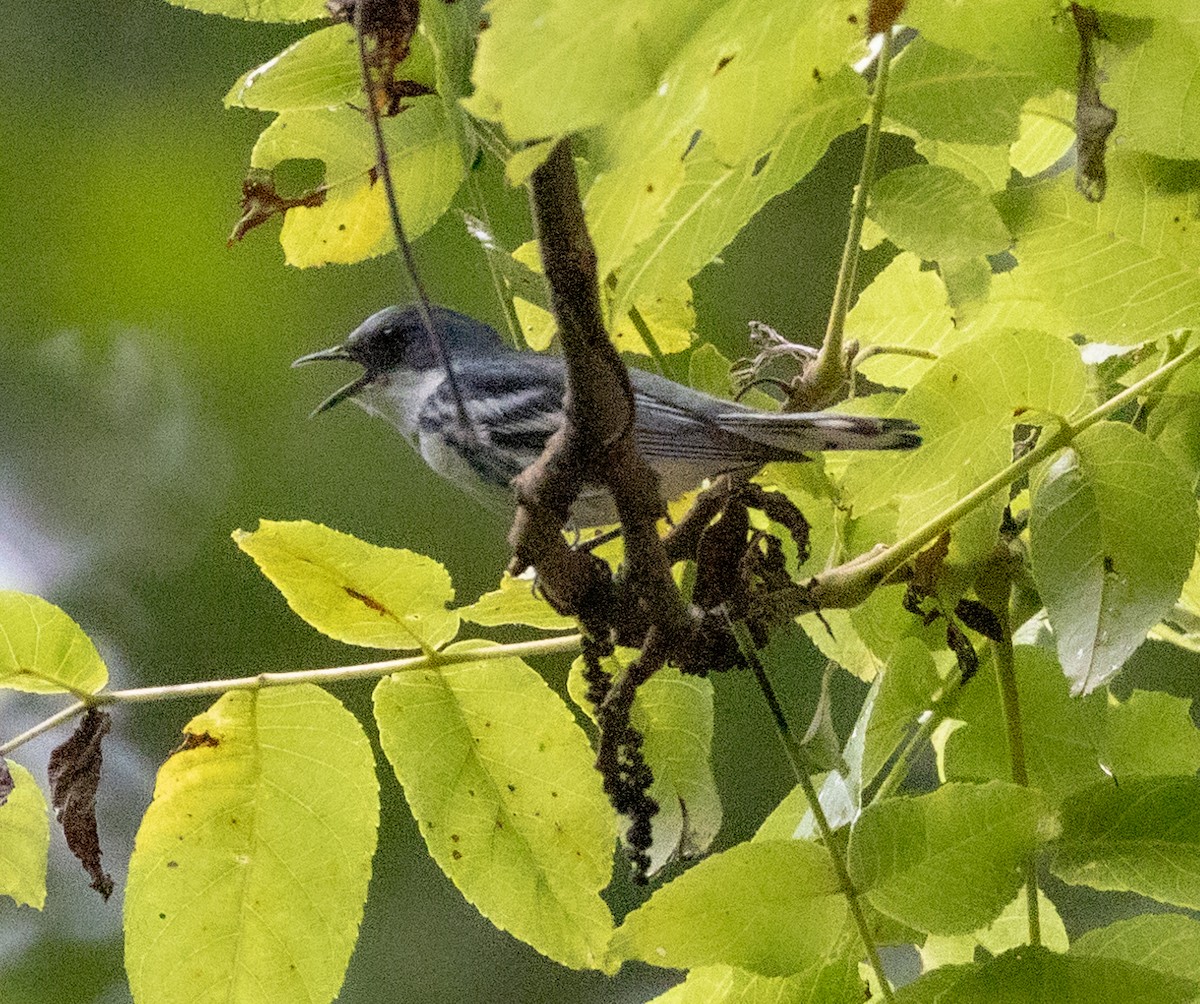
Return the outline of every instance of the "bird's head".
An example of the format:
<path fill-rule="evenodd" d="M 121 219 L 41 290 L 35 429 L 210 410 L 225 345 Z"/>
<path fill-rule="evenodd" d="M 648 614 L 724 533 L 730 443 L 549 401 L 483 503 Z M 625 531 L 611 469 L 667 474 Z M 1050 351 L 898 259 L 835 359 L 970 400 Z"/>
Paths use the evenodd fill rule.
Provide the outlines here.
<path fill-rule="evenodd" d="M 387 307 L 370 316 L 351 333 L 342 345 L 309 354 L 294 361 L 293 366 L 328 360 L 356 362 L 364 368 L 361 375 L 329 396 L 312 413 L 318 414 L 355 395 L 372 384 L 399 372 L 419 373 L 441 367 L 441 361 L 417 305 Z M 432 307 L 430 316 L 447 356 L 450 360 L 503 351 L 503 345 L 495 331 L 487 325 L 468 316 L 446 308 Z"/>

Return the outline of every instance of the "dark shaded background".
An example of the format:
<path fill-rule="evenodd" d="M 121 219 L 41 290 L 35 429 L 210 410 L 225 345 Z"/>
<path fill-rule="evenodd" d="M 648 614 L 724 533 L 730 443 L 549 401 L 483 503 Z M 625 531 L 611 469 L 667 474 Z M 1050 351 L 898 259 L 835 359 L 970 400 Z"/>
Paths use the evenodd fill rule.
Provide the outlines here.
<path fill-rule="evenodd" d="M 369 313 L 403 295 L 395 260 L 303 271 L 285 267 L 272 223 L 226 250 L 250 146 L 270 116 L 221 108 L 221 97 L 242 71 L 274 55 L 305 29 L 228 21 L 145 0 L 119 4 L 59 2 L 6 7 L 0 152 L 0 586 L 39 593 L 64 607 L 100 645 L 117 686 L 130 686 L 348 663 L 377 656 L 324 639 L 297 619 L 228 535 L 265 517 L 315 519 L 375 542 L 429 553 L 448 565 L 463 601 L 493 586 L 506 559 L 504 527 L 427 471 L 387 427 L 350 408 L 309 423 L 305 415 L 342 374 L 288 370 L 291 358 L 336 342 Z M 348 975 L 342 1001 L 643 1001 L 676 980 L 676 974 L 629 966 L 616 980 L 564 971 L 479 918 L 428 859 L 394 778 L 386 775 L 380 847 L 360 942 Z M 120 897 L 133 834 L 152 792 L 154 773 L 202 702 L 173 702 L 119 710 L 105 765 L 100 835 L 119 892 L 101 904 L 55 832 L 46 912 L 0 903 L 0 999 L 6 1004 L 128 1001 L 121 964 Z M 746 321 L 757 318 L 810 341 L 824 328 L 858 148 L 849 140 L 796 192 L 777 200 L 695 285 L 701 332 L 733 356 L 745 351 Z M 745 838 L 790 785 L 766 715 L 747 679 L 718 680 L 717 764 L 729 816 L 721 844 Z M 456 210 L 417 246 L 427 283 L 437 300 L 494 321 L 501 316 L 479 251 L 465 236 Z M 524 200 L 485 169 L 481 181 L 493 222 L 510 247 L 527 236 Z M 780 687 L 798 706 L 811 704 L 815 659 L 798 636 L 778 649 Z M 60 704 L 0 694 L 0 736 L 12 736 Z M 22 749 L 16 758 L 40 775 L 56 735 Z M 357 714 L 369 713 L 369 685 L 336 690 Z M 622 912 L 636 897 L 621 874 L 612 899 Z M 564 661 L 538 667 L 561 686 Z"/>

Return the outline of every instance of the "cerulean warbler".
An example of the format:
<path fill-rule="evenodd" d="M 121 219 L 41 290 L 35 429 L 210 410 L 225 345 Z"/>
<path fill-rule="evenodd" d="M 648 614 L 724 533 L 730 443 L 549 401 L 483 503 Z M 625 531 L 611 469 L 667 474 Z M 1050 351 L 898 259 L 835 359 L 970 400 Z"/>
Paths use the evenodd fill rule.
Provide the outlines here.
<path fill-rule="evenodd" d="M 491 507 L 502 510 L 513 506 L 510 481 L 540 455 L 548 438 L 563 423 L 564 366 L 560 357 L 508 348 L 490 326 L 446 308 L 433 308 L 433 317 L 473 428 L 465 429 L 455 395 L 416 307 L 386 307 L 363 322 L 342 345 L 301 357 L 293 365 L 323 360 L 353 361 L 365 372 L 321 402 L 314 415 L 348 399 L 394 425 L 432 469 Z M 629 371 L 635 398 L 635 437 L 641 453 L 660 475 L 663 494 L 672 499 L 723 473 L 752 474 L 768 461 L 806 461 L 809 453 L 827 450 L 889 450 L 914 448 L 922 442 L 912 421 L 828 413 L 764 412 L 699 392 L 657 375 L 633 368 Z M 572 511 L 572 523 L 579 527 L 615 522 L 611 500 L 599 489 L 584 490 Z"/>

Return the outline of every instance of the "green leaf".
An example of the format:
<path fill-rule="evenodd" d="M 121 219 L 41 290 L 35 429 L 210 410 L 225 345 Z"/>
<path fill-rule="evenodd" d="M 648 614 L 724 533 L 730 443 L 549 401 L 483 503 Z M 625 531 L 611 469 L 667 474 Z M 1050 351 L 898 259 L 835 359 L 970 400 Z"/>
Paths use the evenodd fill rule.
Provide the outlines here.
<path fill-rule="evenodd" d="M 1011 784 L 992 782 L 982 785 L 946 784 L 933 793 L 915 798 L 890 798 L 866 807 L 850 831 L 849 864 L 852 881 L 877 910 L 916 929 L 939 934 L 969 933 L 992 922 L 1012 899 L 1023 882 L 1022 865 L 1044 835 L 1044 804 L 1038 792 Z"/>
<path fill-rule="evenodd" d="M 1077 331 L 1089 339 L 1114 344 L 1133 345 L 1181 328 L 1200 326 L 1200 227 L 1195 225 L 1194 188 L 1195 165 L 1159 161 L 1111 149 L 1107 159 L 1107 197 L 1098 204 L 1080 198 L 1068 173 L 1029 188 L 1010 191 L 1000 202 L 1000 210 L 1018 243 L 1014 252 L 1019 262 L 1010 279 L 1015 295 L 1040 302 L 1069 318 Z"/>
<path fill-rule="evenodd" d="M 1193 563 L 1199 526 L 1194 498 L 1176 466 L 1149 440 L 1127 425 L 1106 421 L 1083 431 L 1033 482 L 1030 535 L 1033 574 L 1054 631 L 1060 661 L 1075 693 L 1088 693 L 1112 677 L 1147 634 L 1172 607 Z"/>
<path fill-rule="evenodd" d="M 653 93 L 675 50 L 702 22 L 706 8 L 699 4 L 677 4 L 648 9 L 635 0 L 619 0 L 598 10 L 588 10 L 564 0 L 508 0 L 491 4 L 489 29 L 480 35 L 474 71 L 475 94 L 467 105 L 472 114 L 501 121 L 513 140 L 534 140 L 587 128 L 640 103 Z"/>
<path fill-rule="evenodd" d="M 305 21 L 328 18 L 329 12 L 323 0 L 167 0 L 177 6 L 212 14 L 217 14 L 248 21 L 284 22 Z"/>
<path fill-rule="evenodd" d="M 963 51 L 997 66 L 1030 72 L 1043 81 L 1074 90 L 1078 57 L 1077 34 L 1062 25 L 1060 8 L 1042 0 L 911 0 L 905 8 L 904 23 L 917 29 L 926 40 L 943 47 Z"/>
<path fill-rule="evenodd" d="M 1198 74 L 1200 63 L 1200 24 L 1194 22 L 1187 24 L 1173 18 L 1154 20 L 1151 36 L 1109 68 L 1101 88 L 1101 96 L 1105 103 L 1119 110 L 1117 126 L 1110 142 L 1169 158 L 1192 159 L 1200 158 L 1200 92 Z"/>
<path fill-rule="evenodd" d="M 1016 422 L 1044 424 L 1051 416 L 1069 416 L 1083 405 L 1087 375 L 1075 345 L 1040 331 L 999 331 L 976 336 L 943 355 L 891 409 L 891 414 L 915 420 L 921 426 L 922 448 L 901 454 L 859 454 L 848 465 L 844 488 L 858 511 L 898 501 L 897 539 L 919 528 L 1012 461 L 1011 426 Z M 951 536 L 951 560 L 967 560 L 989 552 L 996 540 L 1005 498 L 998 493 L 957 524 Z"/>
<path fill-rule="evenodd" d="M 1144 914 L 1086 932 L 1070 948 L 1072 955 L 1101 957 L 1120 960 L 1200 984 L 1200 921 L 1178 914 Z"/>
<path fill-rule="evenodd" d="M 1001 145 L 965 144 L 918 138 L 915 143 L 916 152 L 930 164 L 953 170 L 962 175 L 984 193 L 989 195 L 1005 188 L 1011 174 L 1008 147 Z"/>
<path fill-rule="evenodd" d="M 498 588 L 481 596 L 474 604 L 459 608 L 456 612 L 463 620 L 489 627 L 518 624 L 549 631 L 577 630 L 578 625 L 575 619 L 558 614 L 537 591 L 533 582 L 522 578 L 515 578 L 506 573 L 502 577 Z"/>
<path fill-rule="evenodd" d="M 1010 146 L 1010 161 L 1012 168 L 1025 177 L 1032 177 L 1052 166 L 1070 149 L 1076 139 L 1073 123 L 1075 111 L 1075 96 L 1068 91 L 1059 89 L 1046 96 L 1035 96 L 1027 101 L 1022 111 L 1019 138 Z"/>
<path fill-rule="evenodd" d="M 468 900 L 490 921 L 549 957 L 572 968 L 601 967 L 612 921 L 599 892 L 609 881 L 615 837 L 614 816 L 605 799 L 588 742 L 566 706 L 537 673 L 518 659 L 496 659 L 397 674 L 379 682 L 374 699 L 381 744 L 402 786 L 432 857 Z"/>
<path fill-rule="evenodd" d="M 826 850 L 813 842 L 789 840 L 743 843 L 709 857 L 654 892 L 648 901 L 629 914 L 613 936 L 611 948 L 615 958 L 639 959 L 656 966 L 680 969 L 724 963 L 770 977 L 800 973 L 826 961 L 849 929 L 848 910 Z"/>
<path fill-rule="evenodd" d="M 259 1004 L 330 1001 L 337 995 L 358 933 L 374 854 L 379 808 L 374 759 L 369 741 L 356 719 L 336 699 L 314 685 L 231 691 L 186 726 L 187 741 L 160 769 L 152 802 L 140 826 L 130 866 L 125 903 L 125 960 L 134 1001 L 158 1004 L 193 1003 L 199 990 L 210 1000 Z"/>
<path fill-rule="evenodd" d="M 1084 789 L 1069 797 L 1062 806 L 1062 832 L 1051 863 L 1052 872 L 1066 882 L 1104 890 L 1132 891 L 1178 906 L 1200 907 L 1200 780 L 1194 777 L 1133 777 L 1119 780 L 1119 785 L 1108 779 Z"/>
<path fill-rule="evenodd" d="M 919 950 L 923 969 L 927 971 L 944 965 L 971 962 L 976 956 L 976 948 L 982 948 L 993 955 L 1028 944 L 1029 938 L 1028 898 L 1026 890 L 1023 886 L 1016 896 L 995 920 L 987 927 L 967 935 L 949 936 L 929 935 Z M 1040 931 L 1043 945 L 1055 952 L 1066 952 L 1070 943 L 1063 921 L 1053 903 L 1039 888 L 1038 893 Z"/>
<path fill-rule="evenodd" d="M 863 782 L 868 785 L 878 775 L 909 732 L 916 727 L 918 718 L 932 703 L 944 685 L 928 648 L 916 639 L 909 637 L 899 641 L 893 650 L 883 673 L 878 693 L 866 727 L 862 767 Z"/>
<path fill-rule="evenodd" d="M 375 546 L 319 524 L 306 521 L 277 522 L 263 519 L 255 532 L 235 531 L 233 536 L 239 547 L 251 556 L 299 616 L 323 633 L 347 643 L 376 648 L 434 650 L 456 636 L 459 625 L 459 612 L 445 609 L 455 594 L 446 568 L 432 559 L 407 550 Z"/>
<path fill-rule="evenodd" d="M 1108 1004 L 1118 993 L 1121 1004 L 1182 1004 L 1190 1000 L 1194 984 L 1187 980 L 1113 959 L 1087 958 L 1058 954 L 1046 948 L 1025 946 L 1013 949 L 984 963 L 939 968 L 901 989 L 894 997 L 895 1004 L 1045 1004 Z"/>
<path fill-rule="evenodd" d="M 1200 767 L 1200 734 L 1191 717 L 1191 701 L 1156 691 L 1135 690 L 1128 700 L 1119 704 L 1109 703 L 1105 762 L 1119 782 L 1126 774 L 1192 776 Z"/>
<path fill-rule="evenodd" d="M 769 200 L 790 189 L 813 168 L 835 137 L 856 126 L 867 104 L 862 79 L 848 69 L 824 81 L 806 103 L 799 105 L 766 147 L 741 163 L 730 163 L 704 134 L 685 158 L 685 176 L 664 207 L 656 227 L 635 247 L 621 246 L 603 260 L 605 269 L 619 266 L 614 312 L 620 312 L 639 297 L 674 288 L 677 283 L 691 278 L 714 259 Z M 634 171 L 623 191 L 614 186 L 611 198 L 629 206 L 641 174 Z M 798 37 L 795 24 L 788 29 L 788 38 Z M 589 212 L 599 211 L 589 193 Z"/>
<path fill-rule="evenodd" d="M 921 270 L 921 260 L 915 255 L 905 252 L 896 256 L 861 293 L 846 319 L 845 337 L 859 340 L 861 345 L 896 346 L 941 354 L 963 339 L 956 330 L 945 287 L 935 270 Z M 860 365 L 861 371 L 873 380 L 888 386 L 909 387 L 934 364 L 932 360 L 903 355 L 880 354 L 871 356 Z"/>
<path fill-rule="evenodd" d="M 802 973 L 785 977 L 769 977 L 726 966 L 699 967 L 691 970 L 685 981 L 653 1000 L 650 1004 L 785 1004 L 863 1004 L 864 986 L 856 961 L 844 952 L 823 964 L 818 962 Z"/>
<path fill-rule="evenodd" d="M 631 713 L 631 723 L 644 737 L 642 751 L 655 779 L 647 793 L 657 802 L 660 811 L 652 818 L 649 874 L 653 875 L 674 858 L 696 858 L 707 851 L 721 826 L 722 808 L 711 766 L 713 723 L 713 689 L 709 679 L 684 674 L 670 667 L 662 669 L 638 688 Z M 588 683 L 584 679 L 583 657 L 574 660 L 568 679 L 568 694 L 595 721 L 595 707 L 587 698 Z M 637 653 L 620 649 L 601 663 L 610 678 L 622 672 Z"/>
<path fill-rule="evenodd" d="M 1014 673 L 1016 678 L 1029 779 L 1033 786 L 1059 798 L 1080 787 L 1101 780 L 1107 703 L 1103 693 L 1073 699 L 1055 654 L 1039 647 L 1019 645 L 1014 648 Z M 1005 717 L 999 695 L 994 654 L 985 659 L 975 681 L 963 691 L 953 716 L 966 724 L 950 736 L 945 744 L 944 769 L 947 779 L 977 781 L 1012 778 Z"/>
<path fill-rule="evenodd" d="M 243 74 L 224 97 L 225 105 L 276 111 L 303 109 L 326 109 L 352 102 L 363 104 L 361 74 L 353 26 L 349 24 L 338 24 L 306 35 L 264 64 Z M 427 38 L 421 32 L 413 35 L 409 56 L 399 65 L 398 78 L 422 84 L 431 90 L 436 89 L 434 54 Z"/>
<path fill-rule="evenodd" d="M 918 37 L 900 53 L 895 62 L 887 92 L 886 115 L 916 130 L 920 136 L 933 140 L 973 144 L 1002 144 L 1017 139 L 1020 112 L 1026 100 L 1045 85 L 1033 72 L 990 64 L 960 50 L 944 48 L 924 37 Z"/>
<path fill-rule="evenodd" d="M 0 764 L 6 764 L 15 786 L 0 809 L 0 895 L 8 896 L 19 905 L 29 905 L 41 911 L 45 903 L 47 862 L 49 842 L 49 820 L 47 804 L 44 795 L 28 770 L 20 764 L 0 758 Z"/>
<path fill-rule="evenodd" d="M 1147 419 L 1146 432 L 1166 454 L 1175 462 L 1194 485 L 1200 482 L 1200 437 L 1196 432 L 1200 427 L 1200 362 L 1193 362 L 1176 371 L 1153 402 Z"/>
<path fill-rule="evenodd" d="M 61 693 L 92 694 L 102 690 L 108 680 L 106 667 L 94 645 L 78 624 L 59 608 L 39 597 L 15 591 L 0 591 L 0 687 L 34 693 Z"/>
<path fill-rule="evenodd" d="M 977 186 L 957 171 L 929 164 L 918 164 L 891 172 L 878 179 L 872 188 L 868 213 L 888 234 L 892 242 L 926 260 L 995 254 L 1008 248 L 1013 241 L 994 206 Z"/>
<path fill-rule="evenodd" d="M 314 207 L 298 206 L 287 211 L 280 239 L 290 265 L 307 267 L 331 263 L 353 263 L 394 249 L 383 188 L 371 180 L 376 160 L 373 136 L 361 113 L 349 107 L 331 109 L 302 109 L 281 113 L 261 134 L 251 155 L 251 167 L 269 170 L 288 159 L 318 159 L 326 162 L 324 203 Z M 433 226 L 449 206 L 465 174 L 469 145 L 465 143 L 458 113 L 436 96 L 417 97 L 404 112 L 382 122 L 400 212 L 409 238 L 414 240 Z"/>

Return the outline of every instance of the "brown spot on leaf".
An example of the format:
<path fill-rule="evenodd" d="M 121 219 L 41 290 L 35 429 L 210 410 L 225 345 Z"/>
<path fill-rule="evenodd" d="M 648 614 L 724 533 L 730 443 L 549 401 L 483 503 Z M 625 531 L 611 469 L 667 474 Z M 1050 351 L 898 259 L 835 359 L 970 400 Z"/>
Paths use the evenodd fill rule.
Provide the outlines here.
<path fill-rule="evenodd" d="M 113 890 L 113 879 L 100 865 L 101 854 L 95 812 L 95 800 L 99 784 L 102 761 L 102 740 L 111 727 L 111 717 L 105 712 L 92 708 L 87 711 L 70 737 L 52 751 L 48 766 L 52 803 L 70 849 L 91 877 L 91 886 L 107 901 Z"/>
<path fill-rule="evenodd" d="M 343 586 L 343 591 L 352 598 L 360 602 L 369 608 L 377 612 L 385 615 L 389 613 L 388 609 L 381 603 L 370 596 L 348 586 Z"/>
<path fill-rule="evenodd" d="M 716 67 L 714 74 L 718 73 L 734 59 L 734 55 L 728 55 L 720 58 Z"/>
<path fill-rule="evenodd" d="M 868 7 L 868 14 L 867 35 L 872 36 L 891 29 L 905 8 L 907 0 L 870 0 Z M 857 23 L 852 14 L 849 23 Z"/>
<path fill-rule="evenodd" d="M 172 755 L 198 748 L 205 747 L 218 747 L 220 741 L 207 732 L 197 734 L 185 732 L 183 741 L 172 751 Z"/>

